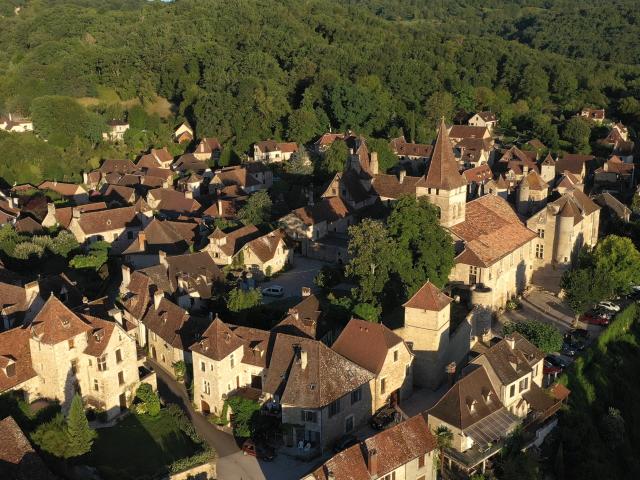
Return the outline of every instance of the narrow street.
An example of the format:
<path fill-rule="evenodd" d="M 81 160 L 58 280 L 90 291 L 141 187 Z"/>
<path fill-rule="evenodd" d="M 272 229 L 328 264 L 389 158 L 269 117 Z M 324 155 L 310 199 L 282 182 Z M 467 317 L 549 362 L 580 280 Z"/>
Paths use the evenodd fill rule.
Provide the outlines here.
<path fill-rule="evenodd" d="M 312 465 L 296 461 L 280 454 L 273 462 L 259 462 L 256 458 L 244 455 L 233 436 L 219 430 L 214 426 L 201 414 L 194 409 L 184 385 L 173 378 L 155 362 L 148 360 L 157 374 L 159 394 L 165 403 L 175 403 L 183 409 L 201 437 L 216 451 L 218 456 L 217 464 L 218 480 L 297 480 L 305 473 L 311 469 Z"/>

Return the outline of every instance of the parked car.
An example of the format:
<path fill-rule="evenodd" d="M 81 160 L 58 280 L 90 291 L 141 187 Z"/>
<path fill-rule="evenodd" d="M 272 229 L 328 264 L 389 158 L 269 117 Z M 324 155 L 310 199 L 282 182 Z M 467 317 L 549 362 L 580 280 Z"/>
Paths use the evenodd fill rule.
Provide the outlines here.
<path fill-rule="evenodd" d="M 576 351 L 571 345 L 566 342 L 565 341 L 562 346 L 560 353 L 564 355 L 572 357 L 576 355 Z"/>
<path fill-rule="evenodd" d="M 595 312 L 589 312 L 584 314 L 580 317 L 580 321 L 589 324 L 605 326 L 609 325 L 610 319 L 606 317 Z"/>
<path fill-rule="evenodd" d="M 574 336 L 571 332 L 564 334 L 564 344 L 565 344 L 576 351 L 580 351 L 584 350 L 585 346 L 585 341 L 581 338 L 576 335 Z"/>
<path fill-rule="evenodd" d="M 599 307 L 615 312 L 619 312 L 620 310 L 620 306 L 613 303 L 614 302 L 607 301 L 603 301 L 598 304 L 598 308 Z"/>
<path fill-rule="evenodd" d="M 401 422 L 401 418 L 400 413 L 392 406 L 388 405 L 378 410 L 371 418 L 369 422 L 371 427 L 377 430 L 382 430 Z"/>
<path fill-rule="evenodd" d="M 273 286 L 266 287 L 262 289 L 262 294 L 266 296 L 275 297 L 282 297 L 284 294 L 284 287 L 277 285 L 271 285 Z"/>
<path fill-rule="evenodd" d="M 359 441 L 358 438 L 352 435 L 345 435 L 337 441 L 334 447 L 334 453 L 338 453 L 360 442 Z"/>
<path fill-rule="evenodd" d="M 248 439 L 243 443 L 242 448 L 243 454 L 253 456 L 260 460 L 268 461 L 272 461 L 276 456 L 275 451 L 272 447 L 264 443 L 258 443 L 251 439 Z"/>
<path fill-rule="evenodd" d="M 590 334 L 588 330 L 579 328 L 574 328 L 576 329 L 572 329 L 569 333 L 573 338 L 577 338 L 581 339 L 585 341 L 590 338 Z"/>
<path fill-rule="evenodd" d="M 556 355 L 547 355 L 545 358 L 546 361 L 552 365 L 556 367 L 558 367 L 562 369 L 566 368 L 568 366 L 567 362 L 560 357 Z"/>
<path fill-rule="evenodd" d="M 556 366 L 549 362 L 549 361 L 545 360 L 543 364 L 543 374 L 548 375 L 559 374 L 564 370 L 560 367 Z"/>

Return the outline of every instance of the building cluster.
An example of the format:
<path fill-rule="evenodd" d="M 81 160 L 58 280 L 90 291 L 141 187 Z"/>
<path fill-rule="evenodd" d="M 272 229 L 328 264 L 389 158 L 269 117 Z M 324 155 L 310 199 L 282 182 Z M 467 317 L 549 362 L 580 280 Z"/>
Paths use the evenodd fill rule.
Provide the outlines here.
<path fill-rule="evenodd" d="M 110 244 L 109 253 L 122 268 L 117 300 L 84 298 L 78 285 L 62 274 L 32 280 L 0 266 L 0 392 L 20 389 L 28 400 L 55 399 L 66 405 L 77 391 L 87 406 L 114 417 L 130 405 L 139 382 L 155 383 L 155 376 L 143 367 L 145 360 L 175 376 L 181 364 L 192 370 L 194 406 L 202 413 L 220 418 L 228 414 L 228 398 L 240 396 L 261 402 L 263 414 L 277 418 L 282 426 L 281 445 L 297 456 L 312 458 L 362 427 L 381 407 L 402 405 L 417 387 L 434 389 L 449 381 L 449 390 L 432 408 L 344 450 L 305 478 L 311 480 L 352 478 L 435 479 L 436 429 L 446 427 L 454 437 L 444 454 L 447 467 L 467 475 L 482 470 L 513 430 L 522 425 L 539 441 L 554 424 L 553 416 L 570 392 L 560 385 L 545 385 L 542 352 L 518 334 L 495 340 L 491 331 L 491 314 L 525 291 L 537 274 L 554 284 L 584 246 L 597 244 L 603 212 L 628 220 L 630 211 L 613 195 L 634 188 L 633 145 L 624 126 L 614 123 L 602 144 L 611 147 L 611 156 L 599 165 L 594 156 L 570 154 L 555 157 L 538 139 L 519 146 L 498 144 L 496 115 L 479 111 L 464 125 L 440 125 L 435 144 L 414 144 L 399 136 L 389 142 L 400 163 L 390 172 L 380 172 L 378 157 L 363 137 L 352 132 L 323 134 L 309 149 L 322 156 L 336 140 L 345 142 L 349 153 L 344 170 L 336 173 L 318 196 L 308 191 L 308 204 L 290 210 L 268 229 L 250 224 L 231 229 L 223 222 L 235 221 L 252 194 L 274 186 L 273 164 L 284 163 L 303 150 L 298 144 L 265 140 L 254 145 L 251 158 L 240 165 L 216 168 L 224 148 L 216 138 L 197 140 L 187 122 L 175 129 L 174 140 L 194 147 L 175 159 L 167 148 L 153 149 L 136 160 L 105 160 L 99 168 L 84 173 L 82 185 L 49 180 L 39 185 L 16 185 L 0 194 L 0 224 L 11 224 L 19 233 L 38 234 L 52 228 L 66 229 L 85 248 L 99 241 Z M 399 325 L 374 324 L 353 317 L 345 326 L 336 321 L 307 286 L 300 285 L 302 300 L 269 330 L 229 322 L 212 312 L 212 303 L 224 290 L 228 275 L 235 275 L 242 289 L 295 265 L 294 253 L 336 264 L 349 262 L 347 228 L 391 205 L 403 195 L 423 197 L 438 208 L 440 223 L 455 240 L 455 263 L 445 292 L 428 281 L 405 303 Z M 129 125 L 113 121 L 105 139 L 121 141 Z M 606 122 L 603 111 L 586 109 L 580 114 L 593 122 Z M 0 126 L 8 131 L 26 121 L 1 117 Z M 469 307 L 454 323 L 452 305 Z M 45 198 L 51 191 L 61 200 L 54 203 Z"/>

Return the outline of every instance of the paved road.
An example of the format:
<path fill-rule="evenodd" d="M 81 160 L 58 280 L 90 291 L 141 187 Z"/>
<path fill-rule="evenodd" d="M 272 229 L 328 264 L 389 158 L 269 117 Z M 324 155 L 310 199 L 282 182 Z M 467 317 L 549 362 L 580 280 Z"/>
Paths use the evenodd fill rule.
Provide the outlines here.
<path fill-rule="evenodd" d="M 317 288 L 314 283 L 314 278 L 323 266 L 328 264 L 320 261 L 303 257 L 299 255 L 295 255 L 292 269 L 277 276 L 270 281 L 259 284 L 260 289 L 273 285 L 279 285 L 284 287 L 284 297 L 297 296 L 301 296 L 301 287 L 310 287 L 313 293 L 316 293 Z M 263 297 L 264 303 L 280 300 L 280 298 L 267 297 Z"/>
<path fill-rule="evenodd" d="M 199 434 L 218 454 L 217 469 L 219 480 L 296 480 L 311 469 L 311 465 L 296 461 L 282 455 L 278 456 L 274 462 L 259 462 L 253 457 L 243 455 L 233 436 L 219 430 L 208 422 L 206 418 L 194 409 L 191 403 L 185 386 L 171 377 L 161 366 L 149 359 L 157 374 L 159 394 L 165 402 L 178 404 L 185 412 Z"/>

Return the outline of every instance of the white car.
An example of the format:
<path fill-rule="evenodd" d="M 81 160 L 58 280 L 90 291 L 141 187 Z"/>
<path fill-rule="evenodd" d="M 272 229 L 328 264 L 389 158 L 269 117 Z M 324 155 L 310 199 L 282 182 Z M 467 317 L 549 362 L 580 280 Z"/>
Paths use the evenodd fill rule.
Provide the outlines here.
<path fill-rule="evenodd" d="M 616 312 L 620 312 L 620 306 L 608 301 L 604 301 L 599 303 L 598 306 L 604 309 Z"/>
<path fill-rule="evenodd" d="M 284 294 L 284 289 L 282 286 L 276 285 L 271 285 L 273 286 L 266 287 L 262 289 L 262 294 L 266 296 L 277 297 L 282 297 Z"/>

